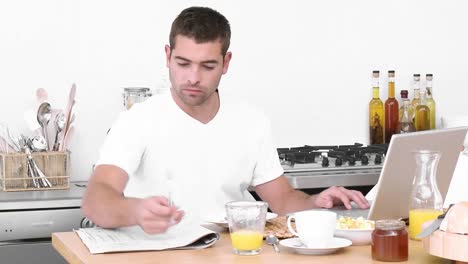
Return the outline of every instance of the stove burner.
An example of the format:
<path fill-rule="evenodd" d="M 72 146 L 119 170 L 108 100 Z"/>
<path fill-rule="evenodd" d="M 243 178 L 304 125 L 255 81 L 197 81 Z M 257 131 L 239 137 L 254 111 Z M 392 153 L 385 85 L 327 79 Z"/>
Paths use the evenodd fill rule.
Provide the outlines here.
<path fill-rule="evenodd" d="M 283 148 L 279 148 L 277 149 L 280 160 L 282 164 L 292 166 L 296 164 L 316 164 L 322 167 L 327 167 L 332 164 L 336 167 L 347 165 L 348 166 L 364 166 L 372 164 L 376 165 L 380 165 L 388 149 L 388 144 L 377 144 L 365 146 L 360 143 L 355 143 L 352 145 L 320 146 L 315 146 L 305 145 L 301 147 Z"/>

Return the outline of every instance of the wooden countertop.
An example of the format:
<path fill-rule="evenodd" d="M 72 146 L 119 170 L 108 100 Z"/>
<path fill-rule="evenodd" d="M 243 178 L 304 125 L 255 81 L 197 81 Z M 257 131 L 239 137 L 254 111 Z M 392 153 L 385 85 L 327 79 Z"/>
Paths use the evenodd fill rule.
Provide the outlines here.
<path fill-rule="evenodd" d="M 52 233 L 52 243 L 55 249 L 70 263 L 111 263 L 115 264 L 124 263 L 158 263 L 162 262 L 167 263 L 242 263 L 240 264 L 259 263 L 271 264 L 280 263 L 305 263 L 309 264 L 316 263 L 343 263 L 352 264 L 381 263 L 371 259 L 371 246 L 352 246 L 339 250 L 333 254 L 318 256 L 297 254 L 284 247 L 280 246 L 281 253 L 275 253 L 272 247 L 266 244 L 263 245 L 262 251 L 259 255 L 251 256 L 239 256 L 232 253 L 230 239 L 228 233 L 222 233 L 221 238 L 215 245 L 207 249 L 195 250 L 172 250 L 156 251 L 115 253 L 99 254 L 94 255 L 90 254 L 87 248 L 80 239 L 74 232 Z M 419 263 L 423 264 L 438 263 L 452 263 L 452 261 L 439 258 L 428 254 L 423 250 L 421 242 L 409 240 L 409 259 L 407 263 Z"/>

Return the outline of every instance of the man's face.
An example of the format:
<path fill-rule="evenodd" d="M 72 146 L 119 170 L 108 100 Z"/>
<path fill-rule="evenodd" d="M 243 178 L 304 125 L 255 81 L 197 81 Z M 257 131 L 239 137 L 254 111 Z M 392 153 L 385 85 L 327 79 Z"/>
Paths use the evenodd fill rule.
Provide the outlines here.
<path fill-rule="evenodd" d="M 202 43 L 196 43 L 194 39 L 179 35 L 175 39 L 176 46 L 172 51 L 168 45 L 165 47 L 167 63 L 169 70 L 170 80 L 172 85 L 173 95 L 176 95 L 176 100 L 188 107 L 201 106 L 205 104 L 209 104 L 213 100 L 217 100 L 217 96 L 213 96 L 219 84 L 222 75 L 226 74 L 232 54 L 229 51 L 223 59 L 221 52 L 222 43 L 217 41 Z"/>

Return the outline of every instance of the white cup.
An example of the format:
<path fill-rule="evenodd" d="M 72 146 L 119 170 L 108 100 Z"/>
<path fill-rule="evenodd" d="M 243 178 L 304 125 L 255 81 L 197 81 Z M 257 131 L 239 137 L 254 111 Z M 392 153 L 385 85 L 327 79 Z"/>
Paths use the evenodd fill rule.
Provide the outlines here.
<path fill-rule="evenodd" d="M 309 248 L 325 248 L 329 247 L 331 241 L 332 241 L 336 226 L 336 220 L 337 216 L 335 212 L 320 210 L 309 210 L 295 213 L 295 214 L 288 217 L 287 224 L 289 232 L 299 237 L 299 238 L 304 245 Z M 295 220 L 297 233 L 291 226 L 291 221 L 294 217 Z"/>

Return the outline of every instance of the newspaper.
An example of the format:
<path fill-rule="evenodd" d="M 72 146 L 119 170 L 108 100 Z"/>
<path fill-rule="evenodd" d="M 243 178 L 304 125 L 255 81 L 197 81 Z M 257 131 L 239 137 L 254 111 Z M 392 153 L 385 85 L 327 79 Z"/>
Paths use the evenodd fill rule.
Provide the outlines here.
<path fill-rule="evenodd" d="M 140 251 L 174 249 L 200 249 L 209 247 L 215 243 L 220 238 L 219 234 L 202 226 L 196 222 L 181 221 L 180 223 L 168 229 L 165 233 L 159 234 L 147 234 L 139 226 L 135 226 L 113 229 L 107 229 L 98 227 L 90 228 L 81 228 L 75 231 L 89 250 L 91 254 L 95 254 L 112 252 Z"/>

